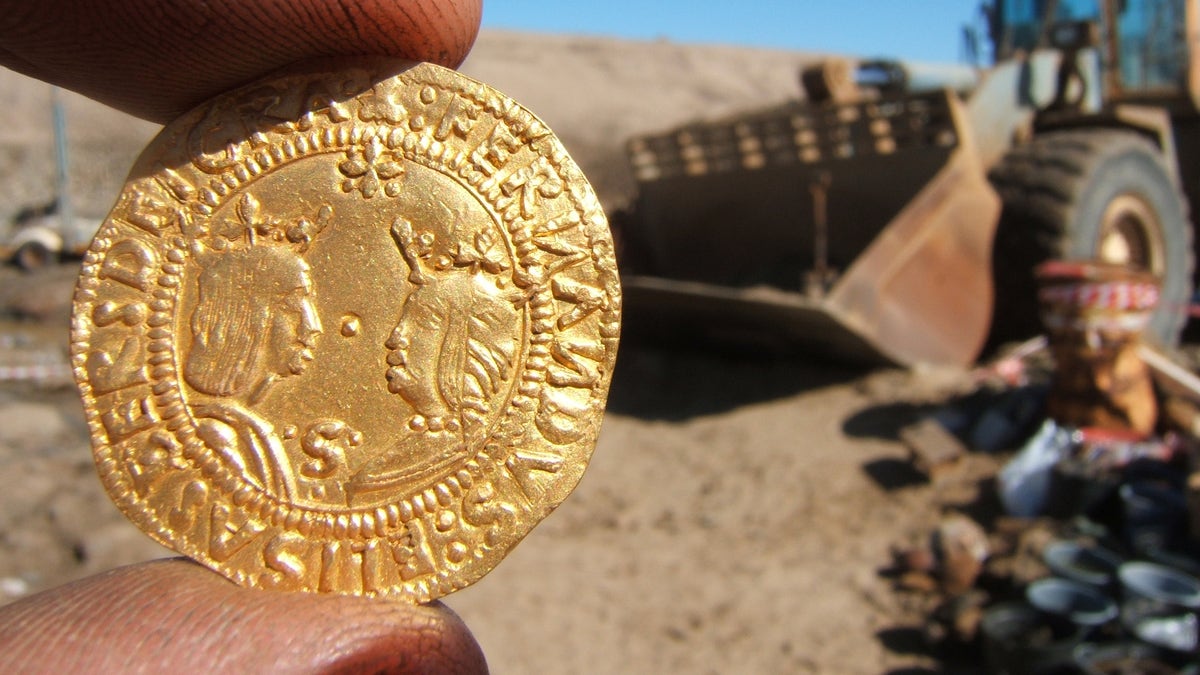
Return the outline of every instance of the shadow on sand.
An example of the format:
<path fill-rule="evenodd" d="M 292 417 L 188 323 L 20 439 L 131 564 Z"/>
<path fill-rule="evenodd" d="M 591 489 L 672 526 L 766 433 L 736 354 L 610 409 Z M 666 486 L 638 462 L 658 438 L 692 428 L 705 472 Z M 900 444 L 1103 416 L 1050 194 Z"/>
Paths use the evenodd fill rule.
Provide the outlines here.
<path fill-rule="evenodd" d="M 806 355 L 782 354 L 728 345 L 688 345 L 668 346 L 648 340 L 626 340 L 622 342 L 607 409 L 616 413 L 640 418 L 675 421 L 726 411 L 750 404 L 770 400 L 849 381 L 864 374 L 866 370 Z"/>

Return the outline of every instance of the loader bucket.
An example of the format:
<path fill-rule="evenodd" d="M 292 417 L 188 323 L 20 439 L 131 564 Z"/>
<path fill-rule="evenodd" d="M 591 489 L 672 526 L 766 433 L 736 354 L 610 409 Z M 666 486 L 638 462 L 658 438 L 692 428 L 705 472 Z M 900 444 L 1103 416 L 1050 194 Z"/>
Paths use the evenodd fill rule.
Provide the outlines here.
<path fill-rule="evenodd" d="M 967 364 L 977 356 L 990 326 L 992 306 L 991 243 L 1001 207 L 972 146 L 961 101 L 950 91 L 848 104 L 807 105 L 798 102 L 716 123 L 693 125 L 665 134 L 631 140 L 628 151 L 640 189 L 634 219 L 622 234 L 629 266 L 622 267 L 626 304 L 634 317 L 650 309 L 660 323 L 665 317 L 708 332 L 774 336 L 839 356 L 866 362 Z"/>

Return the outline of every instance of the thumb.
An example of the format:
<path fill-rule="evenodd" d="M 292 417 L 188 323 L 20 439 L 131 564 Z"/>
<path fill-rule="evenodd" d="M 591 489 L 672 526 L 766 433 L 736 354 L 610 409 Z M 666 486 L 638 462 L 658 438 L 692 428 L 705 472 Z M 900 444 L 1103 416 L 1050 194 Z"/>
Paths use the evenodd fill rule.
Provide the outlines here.
<path fill-rule="evenodd" d="M 243 589 L 188 559 L 171 559 L 123 567 L 0 607 L 0 670 L 7 672 L 311 672 L 487 673 L 487 666 L 480 647 L 459 617 L 439 602 L 421 606 L 379 599 Z"/>

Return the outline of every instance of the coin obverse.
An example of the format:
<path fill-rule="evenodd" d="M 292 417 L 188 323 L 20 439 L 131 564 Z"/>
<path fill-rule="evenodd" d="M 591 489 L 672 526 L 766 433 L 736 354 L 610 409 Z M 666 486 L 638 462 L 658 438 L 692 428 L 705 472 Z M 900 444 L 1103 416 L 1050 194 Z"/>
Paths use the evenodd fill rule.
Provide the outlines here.
<path fill-rule="evenodd" d="M 577 485 L 595 446 L 617 348 L 622 300 L 610 234 L 598 200 L 578 168 L 542 122 L 503 94 L 443 67 L 384 60 L 357 60 L 270 78 L 209 101 L 166 127 L 143 153 L 84 259 L 73 305 L 71 359 L 87 412 L 99 475 L 117 506 L 151 537 L 245 586 L 432 600 L 481 578 Z"/>

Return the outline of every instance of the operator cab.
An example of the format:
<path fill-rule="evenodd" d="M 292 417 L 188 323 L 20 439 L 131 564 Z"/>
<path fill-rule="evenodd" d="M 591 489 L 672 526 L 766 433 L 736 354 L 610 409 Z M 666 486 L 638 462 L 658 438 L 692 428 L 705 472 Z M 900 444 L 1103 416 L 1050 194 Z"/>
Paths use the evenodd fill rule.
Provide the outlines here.
<path fill-rule="evenodd" d="M 1189 91 L 1188 78 L 1191 71 L 1187 36 L 1189 2 L 1194 5 L 1196 0 L 997 0 L 984 8 L 997 63 L 1037 48 L 1077 49 L 1086 46 L 1099 47 L 1106 74 L 1106 99 L 1142 97 L 1149 94 L 1159 99 L 1168 94 Z"/>

